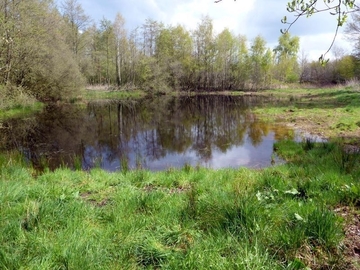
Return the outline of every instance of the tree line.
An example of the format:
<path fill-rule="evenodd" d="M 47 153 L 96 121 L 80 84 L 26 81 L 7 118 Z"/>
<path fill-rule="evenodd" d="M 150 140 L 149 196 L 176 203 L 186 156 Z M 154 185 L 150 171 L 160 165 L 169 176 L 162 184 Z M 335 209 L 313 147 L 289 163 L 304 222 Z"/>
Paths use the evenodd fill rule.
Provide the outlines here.
<path fill-rule="evenodd" d="M 274 48 L 269 48 L 264 38 L 260 35 L 249 41 L 244 35 L 236 35 L 227 29 L 215 34 L 212 18 L 204 15 L 191 31 L 180 25 L 168 26 L 155 20 L 148 19 L 140 26 L 130 31 L 126 28 L 124 19 L 119 12 L 113 21 L 103 18 L 99 24 L 95 24 L 76 0 L 65 0 L 57 7 L 52 0 L 0 0 L 0 84 L 10 96 L 20 89 L 42 100 L 55 100 L 70 96 L 86 84 L 103 85 L 117 89 L 142 89 L 150 93 L 161 93 L 178 90 L 187 91 L 252 90 L 264 89 L 276 84 L 306 81 L 306 82 L 325 83 L 344 81 L 358 76 L 356 55 L 339 57 L 324 68 L 318 62 L 308 62 L 305 57 L 299 58 L 299 38 L 287 32 L 279 36 L 278 45 Z"/>

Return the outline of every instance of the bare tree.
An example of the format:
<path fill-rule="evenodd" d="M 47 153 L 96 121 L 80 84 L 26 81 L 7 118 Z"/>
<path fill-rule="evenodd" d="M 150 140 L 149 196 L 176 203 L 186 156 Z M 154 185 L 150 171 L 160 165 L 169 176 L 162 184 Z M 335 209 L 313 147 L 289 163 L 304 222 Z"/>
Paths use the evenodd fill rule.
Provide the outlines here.
<path fill-rule="evenodd" d="M 83 42 L 83 34 L 87 27 L 91 21 L 90 18 L 85 13 L 82 7 L 77 0 L 65 0 L 61 5 L 62 14 L 66 21 L 68 22 L 70 30 L 69 34 L 67 38 L 70 46 L 74 54 L 78 55 L 80 49 L 82 49 L 84 45 Z"/>
<path fill-rule="evenodd" d="M 125 20 L 119 12 L 116 16 L 115 21 L 113 27 L 115 36 L 116 48 L 116 79 L 118 86 L 120 86 L 122 82 L 122 65 L 124 62 L 125 51 L 126 47 L 127 39 L 126 35 L 127 35 L 124 25 L 125 25 Z"/>
<path fill-rule="evenodd" d="M 150 19 L 146 19 L 145 23 L 142 25 L 143 45 L 143 51 L 144 55 L 150 56 L 154 56 L 156 49 L 156 40 L 159 34 L 161 29 L 163 28 L 163 24 L 156 21 Z"/>

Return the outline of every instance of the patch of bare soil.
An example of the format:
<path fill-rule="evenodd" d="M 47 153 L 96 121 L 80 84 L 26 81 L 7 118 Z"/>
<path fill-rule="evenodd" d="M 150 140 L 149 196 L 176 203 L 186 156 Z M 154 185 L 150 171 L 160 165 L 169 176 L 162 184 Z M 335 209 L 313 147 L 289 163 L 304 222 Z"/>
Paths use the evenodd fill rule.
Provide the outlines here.
<path fill-rule="evenodd" d="M 327 137 L 325 133 L 324 132 L 324 127 L 321 127 L 313 122 L 306 119 L 297 119 L 296 123 L 289 123 L 287 124 L 288 126 L 298 130 L 302 133 L 307 134 L 309 134 L 313 136 L 316 136 L 323 139 L 327 139 Z"/>
<path fill-rule="evenodd" d="M 169 193 L 170 194 L 176 194 L 188 191 L 191 188 L 188 186 L 181 186 L 173 188 L 162 188 L 155 186 L 151 184 L 147 185 L 143 188 L 144 191 L 149 193 L 155 191 L 159 190 L 165 192 Z"/>
<path fill-rule="evenodd" d="M 111 86 L 109 85 L 88 85 L 86 88 L 86 90 L 99 91 L 109 91 L 111 90 Z"/>
<path fill-rule="evenodd" d="M 106 198 L 104 198 L 100 201 L 97 200 L 93 198 L 91 198 L 92 192 L 87 192 L 80 194 L 80 197 L 84 200 L 94 205 L 95 206 L 99 207 L 103 207 L 109 204 L 110 203 L 110 199 Z"/>
<path fill-rule="evenodd" d="M 351 142 L 352 147 L 357 150 L 359 150 L 360 144 L 360 129 L 352 131 L 339 131 L 337 132 L 333 131 L 326 121 L 317 119 L 316 120 L 303 118 L 298 117 L 300 118 L 296 118 L 296 122 L 289 123 L 287 120 L 282 121 L 287 125 L 292 128 L 298 130 L 302 134 L 308 134 L 314 137 L 314 136 L 320 139 L 325 140 L 332 138 L 342 138 L 346 142 Z"/>
<path fill-rule="evenodd" d="M 341 216 L 345 219 L 345 224 L 346 224 L 344 229 L 345 233 L 345 238 L 344 243 L 346 260 L 348 265 L 346 269 L 351 270 L 360 270 L 360 213 L 359 209 L 353 209 L 347 206 L 335 209 L 336 213 Z"/>

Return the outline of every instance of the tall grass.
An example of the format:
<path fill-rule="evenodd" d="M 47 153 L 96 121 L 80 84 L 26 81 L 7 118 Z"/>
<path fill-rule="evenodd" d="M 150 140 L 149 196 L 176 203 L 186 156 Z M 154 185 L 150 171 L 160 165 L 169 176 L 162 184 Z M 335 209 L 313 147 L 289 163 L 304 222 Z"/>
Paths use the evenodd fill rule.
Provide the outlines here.
<path fill-rule="evenodd" d="M 36 99 L 30 95 L 25 92 L 21 87 L 16 88 L 14 87 L 11 88 L 3 86 L 0 85 L 0 110 L 5 110 L 15 108 L 23 107 L 27 107 L 32 106 L 35 102 L 36 104 Z"/>
<path fill-rule="evenodd" d="M 332 144 L 316 143 L 304 150 L 304 145 L 291 142 L 280 142 L 275 146 L 278 154 L 288 159 L 289 163 L 261 170 L 235 169 L 209 170 L 187 166 L 183 169 L 152 173 L 145 170 L 139 170 L 115 173 L 107 173 L 97 168 L 87 172 L 63 168 L 52 172 L 48 170 L 38 175 L 24 164 L 20 156 L 13 154 L 0 157 L 0 269 L 229 269 L 343 269 L 346 265 L 342 248 L 343 234 L 343 220 L 332 211 L 335 206 L 356 204 L 360 194 L 360 184 L 356 180 L 360 175 L 359 163 L 351 163 L 351 170 L 343 170 L 341 147 Z"/>
<path fill-rule="evenodd" d="M 18 116 L 30 114 L 34 112 L 34 111 L 38 111 L 42 109 L 43 105 L 39 102 L 32 96 L 25 92 L 21 87 L 15 88 L 16 87 L 11 88 L 0 85 L 0 119 L 5 118 Z"/>

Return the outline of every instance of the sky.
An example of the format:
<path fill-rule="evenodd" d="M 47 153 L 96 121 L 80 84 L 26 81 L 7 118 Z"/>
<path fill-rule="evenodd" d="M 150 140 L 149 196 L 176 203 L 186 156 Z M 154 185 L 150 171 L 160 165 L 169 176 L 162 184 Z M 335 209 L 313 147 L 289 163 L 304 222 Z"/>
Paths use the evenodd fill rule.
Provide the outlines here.
<path fill-rule="evenodd" d="M 294 16 L 286 11 L 287 0 L 240 0 L 236 1 L 228 0 L 224 0 L 219 3 L 214 3 L 214 0 L 77 0 L 81 5 L 85 12 L 95 23 L 99 23 L 103 18 L 114 21 L 116 14 L 119 13 L 125 18 L 126 23 L 125 27 L 130 31 L 143 24 L 147 18 L 169 25 L 175 26 L 179 24 L 185 26 L 187 30 L 194 30 L 201 20 L 202 16 L 208 15 L 213 21 L 215 32 L 218 33 L 227 28 L 236 35 L 240 34 L 246 36 L 249 42 L 259 34 L 267 41 L 267 47 L 273 48 L 276 46 L 278 39 L 281 34 L 280 29 L 284 28 L 281 19 L 286 15 L 289 21 Z M 300 54 L 304 56 L 309 60 L 316 60 L 328 49 L 332 41 L 336 27 L 336 17 L 332 16 L 328 13 L 322 13 L 309 18 L 302 18 L 291 28 L 290 33 L 300 37 Z M 335 41 L 335 48 L 346 53 L 351 53 L 351 45 L 347 40 L 342 33 L 343 28 Z M 330 52 L 329 57 L 335 57 Z"/>

